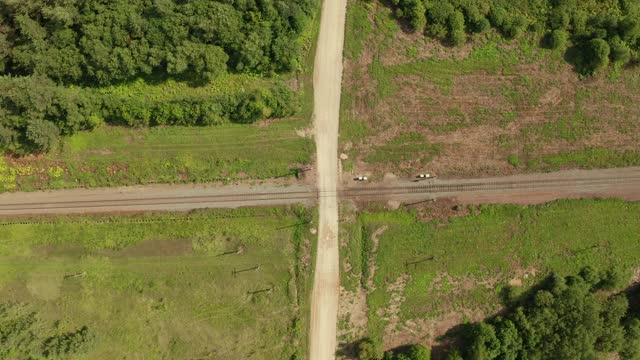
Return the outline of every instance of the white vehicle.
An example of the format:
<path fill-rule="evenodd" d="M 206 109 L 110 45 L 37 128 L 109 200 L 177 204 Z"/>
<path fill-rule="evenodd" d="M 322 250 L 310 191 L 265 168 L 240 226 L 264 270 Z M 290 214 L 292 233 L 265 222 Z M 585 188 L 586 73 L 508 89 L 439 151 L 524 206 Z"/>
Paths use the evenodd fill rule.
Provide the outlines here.
<path fill-rule="evenodd" d="M 352 179 L 355 181 L 368 181 L 368 177 L 364 176 L 359 176 Z"/>
<path fill-rule="evenodd" d="M 426 179 L 431 179 L 436 178 L 436 175 L 434 174 L 424 173 L 426 174 L 420 174 L 416 176 L 416 178 L 421 180 Z"/>

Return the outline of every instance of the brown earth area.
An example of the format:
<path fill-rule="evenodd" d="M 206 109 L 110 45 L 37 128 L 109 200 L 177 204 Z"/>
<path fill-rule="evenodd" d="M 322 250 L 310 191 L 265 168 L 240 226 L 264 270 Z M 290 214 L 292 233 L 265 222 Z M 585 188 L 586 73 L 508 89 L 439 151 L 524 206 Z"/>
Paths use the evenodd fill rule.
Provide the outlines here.
<path fill-rule="evenodd" d="M 583 79 L 558 55 L 535 47 L 529 56 L 518 42 L 496 45 L 517 54 L 518 62 L 493 72 L 480 69 L 466 73 L 456 70 L 456 61 L 464 61 L 475 49 L 491 43 L 489 36 L 478 36 L 461 48 L 450 48 L 418 34 L 408 34 L 399 29 L 391 39 L 380 35 L 375 32 L 364 45 L 365 50 L 359 58 L 345 61 L 343 91 L 348 99 L 343 105 L 343 121 L 357 121 L 368 129 L 369 135 L 358 139 L 342 139 L 341 149 L 352 159 L 353 169 L 349 175 L 387 172 L 406 175 L 425 170 L 449 177 L 477 177 L 507 175 L 529 172 L 576 168 L 584 165 L 570 162 L 553 166 L 535 161 L 549 155 L 580 152 L 591 149 L 604 149 L 619 152 L 640 150 L 640 68 L 631 68 Z M 382 98 L 379 92 L 379 76 L 371 68 L 377 60 L 383 67 L 382 72 L 392 71 L 399 65 L 428 60 L 438 61 L 456 59 L 442 76 L 450 76 L 451 84 L 448 88 L 424 75 L 407 74 L 391 75 L 390 84 L 384 84 L 384 88 L 392 87 L 391 93 Z M 402 146 L 390 142 L 404 134 L 420 134 L 426 143 L 437 145 L 440 150 L 436 156 L 426 155 L 411 147 L 403 150 Z M 390 157 L 375 161 L 370 158 L 377 151 L 388 152 Z M 376 12 L 389 10 L 377 3 L 370 12 L 372 24 Z M 518 157 L 518 165 L 508 162 L 509 155 Z M 412 56 L 407 55 L 409 48 L 415 52 Z M 395 155 L 405 152 L 410 153 L 405 156 Z"/>

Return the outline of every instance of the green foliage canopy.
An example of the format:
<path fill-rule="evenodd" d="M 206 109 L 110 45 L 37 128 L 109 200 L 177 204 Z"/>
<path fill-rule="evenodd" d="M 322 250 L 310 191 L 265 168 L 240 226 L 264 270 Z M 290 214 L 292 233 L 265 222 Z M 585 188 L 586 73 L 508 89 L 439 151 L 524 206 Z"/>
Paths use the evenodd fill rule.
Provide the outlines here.
<path fill-rule="evenodd" d="M 569 45 L 573 45 L 578 54 L 572 60 L 580 73 L 589 74 L 602 70 L 611 62 L 623 65 L 640 58 L 640 2 L 633 0 L 623 0 L 604 6 L 590 0 L 585 3 L 574 0 L 529 0 L 517 1 L 495 0 L 392 0 L 396 16 L 408 22 L 412 30 L 442 39 L 449 44 L 459 46 L 466 42 L 465 32 L 476 33 L 486 31 L 491 25 L 507 38 L 516 38 L 530 30 L 548 36 L 548 43 L 550 47 L 563 50 Z"/>

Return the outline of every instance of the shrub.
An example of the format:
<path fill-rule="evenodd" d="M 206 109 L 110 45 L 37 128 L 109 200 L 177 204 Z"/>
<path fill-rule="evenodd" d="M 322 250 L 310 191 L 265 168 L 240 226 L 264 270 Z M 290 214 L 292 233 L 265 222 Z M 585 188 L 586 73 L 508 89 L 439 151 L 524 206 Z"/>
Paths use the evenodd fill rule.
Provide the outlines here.
<path fill-rule="evenodd" d="M 631 50 L 627 44 L 620 38 L 620 37 L 616 36 L 611 39 L 608 43 L 610 47 L 610 57 L 613 62 L 617 64 L 623 65 L 627 63 L 631 60 Z"/>
<path fill-rule="evenodd" d="M 357 351 L 359 360 L 378 360 L 382 359 L 383 355 L 382 347 L 379 341 L 367 338 L 362 340 L 358 343 L 358 347 Z"/>
<path fill-rule="evenodd" d="M 599 38 L 595 38 L 589 41 L 586 53 L 586 60 L 587 66 L 589 71 L 594 72 L 606 67 L 609 63 L 609 56 L 611 51 L 609 45 L 605 40 Z"/>
<path fill-rule="evenodd" d="M 514 167 L 519 167 L 520 165 L 520 159 L 517 154 L 510 154 L 507 159 L 508 163 Z"/>
<path fill-rule="evenodd" d="M 561 50 L 566 48 L 569 35 L 566 31 L 557 29 L 558 30 L 553 30 L 551 34 L 550 35 L 549 44 L 550 48 L 555 49 L 559 49 Z"/>
<path fill-rule="evenodd" d="M 466 35 L 464 31 L 460 30 L 456 30 L 451 32 L 450 37 L 451 43 L 455 46 L 460 46 L 465 44 L 467 36 Z"/>

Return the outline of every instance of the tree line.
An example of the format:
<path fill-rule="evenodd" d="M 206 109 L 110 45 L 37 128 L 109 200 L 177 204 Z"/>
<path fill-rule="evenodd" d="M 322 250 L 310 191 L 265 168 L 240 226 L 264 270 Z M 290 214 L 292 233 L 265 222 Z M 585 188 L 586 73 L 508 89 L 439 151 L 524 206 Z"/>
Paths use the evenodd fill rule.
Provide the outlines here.
<path fill-rule="evenodd" d="M 132 126 L 177 125 L 213 125 L 227 122 L 250 123 L 261 118 L 290 116 L 296 111 L 296 95 L 279 80 L 261 88 L 244 90 L 207 97 L 188 98 L 184 97 L 162 102 L 140 98 L 101 93 L 98 88 L 141 78 L 159 82 L 169 78 L 187 82 L 194 86 L 204 85 L 226 73 L 247 73 L 267 77 L 298 69 L 301 49 L 298 39 L 315 11 L 317 0 L 191 0 L 136 0 L 28 1 L 0 0 L 0 150 L 19 154 L 48 151 L 56 146 L 59 136 L 92 129 L 103 123 Z"/>
<path fill-rule="evenodd" d="M 190 1 L 168 0 L 113 0 L 52 1 L 38 0 L 26 1 L 0 0 L 0 74 L 25 75 L 44 75 L 61 84 L 109 84 L 155 73 L 197 79 L 211 80 L 228 71 L 266 74 L 294 70 L 297 65 L 299 46 L 297 39 L 315 8 L 316 0 L 217 0 L 194 0 Z"/>
<path fill-rule="evenodd" d="M 43 76 L 23 76 L 21 77 L 0 77 L 0 150 L 8 151 L 15 154 L 22 154 L 36 152 L 46 152 L 57 147 L 60 135 L 70 135 L 82 130 L 91 130 L 104 123 L 115 125 L 137 127 L 167 125 L 198 126 L 217 125 L 230 122 L 239 123 L 251 123 L 263 118 L 279 118 L 293 115 L 298 109 L 298 97 L 286 84 L 279 82 L 266 87 L 243 91 L 225 93 L 203 97 L 178 97 L 165 101 L 151 101 L 145 97 L 110 94 L 104 94 L 93 88 L 66 87 L 57 85 L 53 80 Z"/>
<path fill-rule="evenodd" d="M 633 0 L 623 0 L 612 2 L 606 8 L 591 1 L 569 0 L 525 0 L 519 1 L 497 0 L 391 0 L 397 18 L 406 21 L 411 30 L 441 39 L 454 46 L 459 46 L 467 42 L 467 33 L 483 33 L 492 27 L 508 38 L 517 38 L 529 30 L 543 35 L 543 44 L 548 47 L 563 50 L 572 45 L 570 59 L 580 73 L 591 74 L 604 68 L 611 62 L 623 65 L 640 59 L 640 2 Z M 600 12 L 594 13 L 589 10 L 589 6 L 602 8 Z"/>
<path fill-rule="evenodd" d="M 478 323 L 464 325 L 452 335 L 458 339 L 444 357 L 448 360 L 516 360 L 539 359 L 587 360 L 596 359 L 603 353 L 614 354 L 621 360 L 640 360 L 640 286 L 619 293 L 613 292 L 625 284 L 619 272 L 613 269 L 603 272 L 597 271 L 590 267 L 585 267 L 578 274 L 564 277 L 553 273 L 530 290 L 522 294 L 512 292 L 507 295 L 507 309 L 502 314 Z M 380 339 L 366 338 L 357 345 L 357 355 L 360 360 L 414 360 L 431 359 L 429 349 L 422 345 L 411 345 L 403 347 L 398 351 L 383 352 Z"/>

